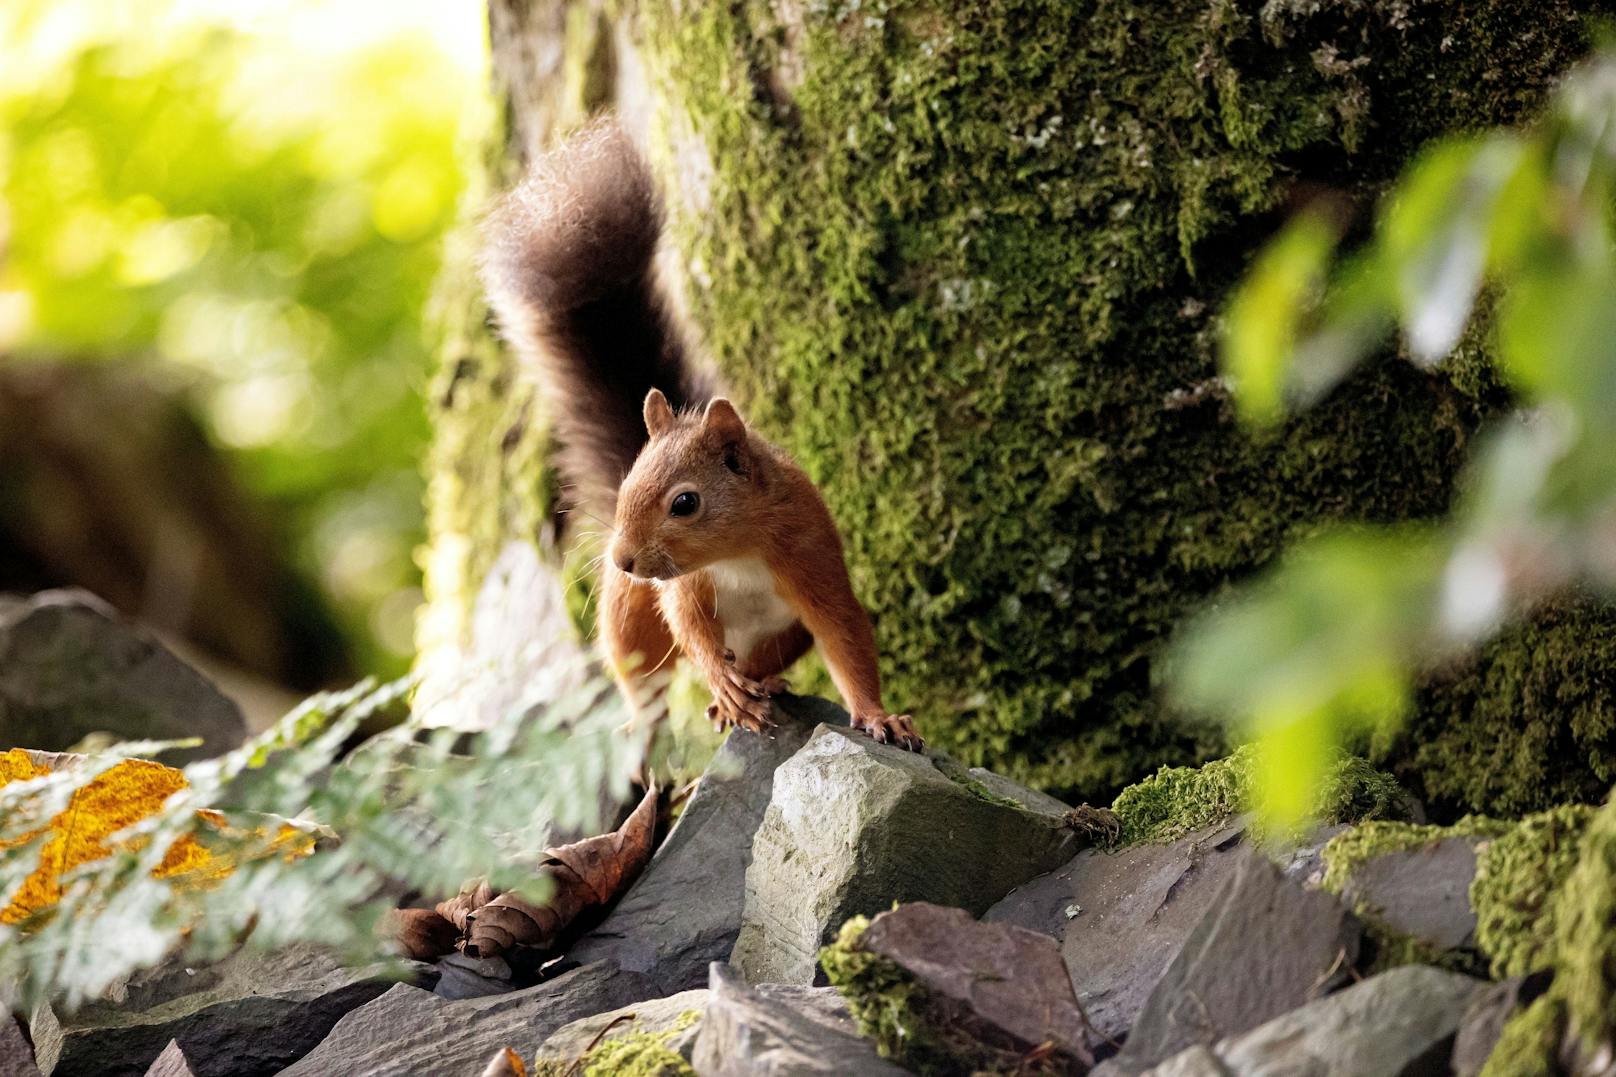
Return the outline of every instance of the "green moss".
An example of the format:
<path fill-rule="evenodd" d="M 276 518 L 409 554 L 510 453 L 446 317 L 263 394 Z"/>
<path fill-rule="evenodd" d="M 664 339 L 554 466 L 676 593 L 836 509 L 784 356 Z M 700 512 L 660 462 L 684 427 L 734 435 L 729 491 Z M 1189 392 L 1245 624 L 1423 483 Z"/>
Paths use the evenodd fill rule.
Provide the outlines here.
<path fill-rule="evenodd" d="M 1153 695 L 1153 669 L 1164 635 L 1187 611 L 1325 520 L 1418 518 L 1443 511 L 1474 426 L 1494 402 L 1404 364 L 1380 363 L 1275 436 L 1252 440 L 1234 425 L 1214 376 L 1215 312 L 1284 207 L 1320 186 L 1372 198 L 1420 143 L 1446 129 L 1519 120 L 1587 41 L 1577 4 L 1496 0 L 1463 5 L 1232 2 L 1142 7 L 1119 0 L 988 0 L 964 19 L 938 3 L 743 0 L 706 6 L 644 0 L 635 7 L 645 62 L 665 104 L 653 131 L 674 181 L 674 216 L 692 311 L 715 358 L 753 420 L 795 454 L 822 488 L 845 537 L 856 586 L 876 617 L 891 704 L 915 712 L 929 740 L 960 757 L 1064 796 L 1099 802 L 1157 765 L 1202 760 L 1223 749 L 1216 736 L 1172 722 Z M 1529 724 L 1564 721 L 1545 699 L 1492 730 L 1511 741 Z M 1460 706 L 1434 693 L 1423 717 L 1441 731 L 1465 719 Z M 1459 384 L 1485 396 L 1489 380 L 1468 370 Z"/>
<path fill-rule="evenodd" d="M 1508 1022 L 1498 1043 L 1481 1071 L 1480 1077 L 1552 1077 L 1563 1072 L 1557 1061 L 1560 1042 L 1565 1019 L 1564 1004 L 1552 996 L 1543 996 Z"/>
<path fill-rule="evenodd" d="M 1569 805 L 1525 817 L 1481 850 L 1477 863 L 1477 873 L 1470 890 L 1470 901 L 1477 914 L 1477 944 L 1489 958 L 1493 974 L 1498 977 L 1521 976 L 1550 965 L 1555 946 L 1557 894 L 1576 863 L 1582 837 L 1596 809 L 1579 805 Z"/>
<path fill-rule="evenodd" d="M 698 1009 L 683 1012 L 666 1028 L 655 1031 L 634 1030 L 620 1036 L 607 1037 L 577 1060 L 535 1059 L 533 1077 L 695 1077 L 695 1071 L 689 1062 L 671 1046 L 674 1039 L 700 1021 L 702 1014 Z"/>
<path fill-rule="evenodd" d="M 1606 1067 L 1616 1050 L 1616 797 L 1611 797 L 1588 822 L 1576 862 L 1555 899 L 1556 976 L 1551 992 L 1565 1000 L 1568 1029 L 1576 1054 L 1585 1059 L 1602 1058 Z"/>
<path fill-rule="evenodd" d="M 1155 774 L 1121 791 L 1111 808 L 1122 823 L 1120 845 L 1170 840 L 1247 810 L 1250 800 L 1254 750 L 1245 746 L 1228 757 L 1197 767 L 1161 767 Z M 1326 822 L 1348 822 L 1381 818 L 1399 818 L 1406 814 L 1407 795 L 1394 780 L 1356 757 L 1342 756 L 1333 767 L 1315 805 L 1314 817 Z"/>
<path fill-rule="evenodd" d="M 819 962 L 830 983 L 840 991 L 861 1034 L 872 1040 L 883 1057 L 896 1060 L 928 1056 L 934 1052 L 927 1044 L 927 1030 L 915 998 L 920 990 L 908 976 L 892 962 L 861 949 L 858 943 L 869 922 L 868 917 L 856 916 L 844 922 L 835 941 L 820 950 Z"/>
<path fill-rule="evenodd" d="M 1370 757 L 1390 767 L 1435 812 L 1478 810 L 1513 816 L 1566 803 L 1597 803 L 1616 780 L 1616 682 L 1608 672 L 1616 667 L 1616 626 L 1607 609 L 1587 602 L 1557 605 L 1529 624 L 1516 626 L 1458 668 L 1430 679 L 1415 718 L 1398 737 L 1374 748 Z"/>
<path fill-rule="evenodd" d="M 1058 1053 L 1043 1059 L 1032 1059 L 1009 1043 L 989 1044 L 970 1035 L 956 1004 L 932 996 L 894 963 L 861 948 L 860 940 L 870 921 L 862 916 L 845 921 L 833 943 L 821 949 L 818 959 L 830 983 L 842 993 L 860 1033 L 874 1042 L 880 1055 L 923 1077 L 944 1077 L 964 1073 L 992 1077 L 997 1074 L 1015 1074 L 1033 1077 L 1078 1072 L 1071 1060 Z"/>

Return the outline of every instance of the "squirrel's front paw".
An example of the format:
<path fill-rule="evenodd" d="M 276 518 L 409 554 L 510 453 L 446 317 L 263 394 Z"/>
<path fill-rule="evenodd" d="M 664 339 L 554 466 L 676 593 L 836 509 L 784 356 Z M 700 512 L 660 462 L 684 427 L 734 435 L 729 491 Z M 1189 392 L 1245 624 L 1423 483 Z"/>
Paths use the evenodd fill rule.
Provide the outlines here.
<path fill-rule="evenodd" d="M 711 684 L 715 700 L 706 713 L 720 731 L 735 726 L 754 732 L 761 732 L 773 726 L 770 693 L 765 684 L 742 675 L 731 666 L 726 666 L 719 677 L 715 678 Z"/>
<path fill-rule="evenodd" d="M 879 743 L 890 743 L 910 751 L 920 752 L 924 747 L 924 741 L 915 729 L 911 715 L 889 715 L 882 711 L 869 714 L 854 714 L 851 721 L 852 727 L 866 733 Z"/>

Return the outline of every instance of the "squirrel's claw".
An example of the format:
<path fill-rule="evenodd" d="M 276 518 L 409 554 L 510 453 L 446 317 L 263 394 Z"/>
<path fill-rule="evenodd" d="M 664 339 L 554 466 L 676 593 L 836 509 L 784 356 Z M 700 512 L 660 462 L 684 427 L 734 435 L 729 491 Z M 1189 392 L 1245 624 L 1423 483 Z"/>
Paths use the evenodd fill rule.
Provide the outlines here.
<path fill-rule="evenodd" d="M 708 709 L 708 716 L 719 730 L 737 726 L 759 734 L 775 724 L 771 719 L 772 705 L 764 685 L 743 675 L 731 668 L 725 668 L 723 675 L 713 684 L 714 702 Z"/>
<path fill-rule="evenodd" d="M 924 747 L 924 741 L 915 729 L 911 716 L 879 713 L 871 715 L 853 715 L 852 728 L 866 733 L 879 743 L 892 744 L 909 751 L 920 752 Z"/>

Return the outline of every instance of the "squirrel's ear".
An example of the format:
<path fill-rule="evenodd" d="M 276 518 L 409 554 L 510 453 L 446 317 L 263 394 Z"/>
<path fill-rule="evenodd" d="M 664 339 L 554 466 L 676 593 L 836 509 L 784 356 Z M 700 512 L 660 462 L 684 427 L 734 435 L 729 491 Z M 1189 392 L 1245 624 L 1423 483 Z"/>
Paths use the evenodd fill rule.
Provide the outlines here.
<path fill-rule="evenodd" d="M 726 444 L 746 440 L 746 427 L 738 412 L 726 398 L 718 397 L 710 401 L 704 413 L 703 424 L 704 431 Z"/>
<path fill-rule="evenodd" d="M 649 435 L 654 438 L 664 433 L 674 425 L 674 415 L 666 397 L 659 389 L 653 388 L 648 392 L 643 405 L 643 416 Z"/>

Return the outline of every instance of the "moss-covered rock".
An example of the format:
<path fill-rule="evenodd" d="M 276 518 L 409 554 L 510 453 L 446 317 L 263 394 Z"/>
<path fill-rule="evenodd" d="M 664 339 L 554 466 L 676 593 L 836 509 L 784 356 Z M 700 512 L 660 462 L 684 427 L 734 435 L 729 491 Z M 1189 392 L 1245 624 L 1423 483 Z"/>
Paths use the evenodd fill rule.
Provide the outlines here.
<path fill-rule="evenodd" d="M 1476 871 L 1469 890 L 1469 902 L 1476 915 L 1475 946 L 1496 977 L 1520 976 L 1551 966 L 1557 949 L 1558 896 L 1578 859 L 1582 838 L 1597 809 L 1581 805 L 1568 805 L 1512 821 L 1470 815 L 1447 827 L 1387 821 L 1367 822 L 1336 836 L 1323 849 L 1325 888 L 1341 895 L 1358 867 L 1380 855 L 1430 847 L 1453 838 L 1483 839 L 1476 845 Z M 1412 962 L 1433 963 L 1470 971 L 1468 955 L 1440 953 L 1377 921 L 1371 910 L 1355 909 L 1370 926 L 1372 939 L 1377 945 L 1377 968 Z"/>
<path fill-rule="evenodd" d="M 845 921 L 834 941 L 820 950 L 819 961 L 830 983 L 842 993 L 860 1033 L 874 1042 L 880 1055 L 923 1077 L 968 1073 L 981 1074 L 1013 1073 L 1035 1075 L 1068 1073 L 1065 1057 L 1045 1063 L 1023 1052 L 1000 1049 L 972 1037 L 957 1019 L 956 1009 L 936 999 L 896 963 L 860 946 L 870 920 L 860 915 Z"/>
<path fill-rule="evenodd" d="M 1383 853 L 1412 849 L 1457 837 L 1485 838 L 1477 848 L 1476 874 L 1470 888 L 1470 903 L 1477 916 L 1476 944 L 1496 977 L 1520 976 L 1546 968 L 1555 974 L 1549 993 L 1510 1021 L 1484 1072 L 1490 1076 L 1559 1073 L 1566 1058 L 1591 1058 L 1616 1046 L 1616 800 L 1600 808 L 1570 804 L 1511 822 L 1470 816 L 1449 827 L 1370 822 L 1336 837 L 1324 849 L 1326 888 L 1340 893 L 1356 867 Z M 1439 953 L 1381 925 L 1370 920 L 1373 938 L 1386 951 L 1375 960 L 1382 966 L 1407 962 L 1455 964 L 1455 954 Z"/>
<path fill-rule="evenodd" d="M 1454 381 L 1383 363 L 1276 437 L 1253 441 L 1231 423 L 1213 362 L 1214 312 L 1281 209 L 1323 184 L 1359 197 L 1377 191 L 1419 144 L 1444 130 L 1518 120 L 1586 42 L 1577 4 L 1266 3 L 1225 0 L 1144 8 L 1120 1 L 991 0 L 959 19 L 950 5 L 898 2 L 638 4 L 646 65 L 670 101 L 658 126 L 669 160 L 702 159 L 674 200 L 692 310 L 715 357 L 758 425 L 792 449 L 823 488 L 845 535 L 857 586 L 876 614 L 892 701 L 921 715 L 928 736 L 969 763 L 987 763 L 1057 793 L 1103 797 L 1158 764 L 1207 757 L 1216 741 L 1167 720 L 1151 694 L 1158 643 L 1185 611 L 1325 519 L 1389 520 L 1440 512 L 1492 382 L 1473 368 Z M 1493 743 L 1563 719 L 1540 702 L 1489 727 Z M 1458 711 L 1440 694 L 1428 700 L 1428 719 L 1444 730 Z M 1513 659 L 1529 678 L 1537 657 Z"/>
<path fill-rule="evenodd" d="M 619 1036 L 606 1037 L 577 1059 L 562 1061 L 540 1058 L 535 1061 L 534 1077 L 695 1077 L 695 1071 L 687 1059 L 672 1044 L 701 1020 L 700 1010 L 685 1011 L 670 1027 L 653 1030 L 633 1030 Z"/>
<path fill-rule="evenodd" d="M 1249 809 L 1253 784 L 1254 749 L 1245 746 L 1226 758 L 1195 767 L 1161 767 L 1155 774 L 1122 790 L 1111 807 L 1121 825 L 1119 846 L 1148 841 L 1168 841 Z M 1407 817 L 1408 795 L 1395 780 L 1357 757 L 1343 756 L 1332 767 L 1314 805 L 1313 817 L 1326 824 Z"/>
<path fill-rule="evenodd" d="M 1512 831 L 1511 823 L 1470 815 L 1447 827 L 1391 821 L 1368 821 L 1334 836 L 1320 851 L 1325 867 L 1322 886 L 1352 903 L 1353 911 L 1366 925 L 1368 959 L 1364 970 L 1371 973 L 1410 964 L 1432 965 L 1467 973 L 1483 973 L 1485 962 L 1472 938 L 1459 939 L 1471 917 L 1451 888 L 1457 882 L 1473 882 L 1474 876 L 1467 873 L 1487 850 L 1489 841 Z M 1447 914 L 1426 924 L 1427 930 L 1439 925 L 1444 931 L 1416 934 L 1397 926 L 1395 916 L 1356 895 L 1362 892 L 1352 883 L 1359 870 L 1377 858 L 1394 854 L 1447 851 L 1446 843 L 1457 839 L 1468 845 L 1452 855 L 1463 858 L 1446 860 L 1442 869 L 1461 873 L 1461 880 L 1414 876 L 1402 892 L 1421 889 L 1419 912 L 1429 913 L 1429 904 L 1447 897 L 1454 902 Z M 1411 871 L 1412 863 L 1405 861 L 1398 869 Z M 1480 850 L 1477 861 L 1471 861 L 1471 849 Z M 1465 904 L 1473 911 L 1472 899 Z"/>

